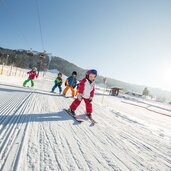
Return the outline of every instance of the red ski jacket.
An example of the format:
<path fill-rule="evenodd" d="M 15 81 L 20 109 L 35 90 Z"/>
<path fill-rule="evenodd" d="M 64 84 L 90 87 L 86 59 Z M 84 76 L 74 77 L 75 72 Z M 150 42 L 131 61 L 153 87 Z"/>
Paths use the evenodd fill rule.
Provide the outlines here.
<path fill-rule="evenodd" d="M 83 78 L 79 84 L 78 91 L 78 92 L 83 95 L 84 98 L 89 99 L 90 97 L 94 97 L 95 87 L 94 81 L 90 83 L 85 77 L 84 80 Z"/>
<path fill-rule="evenodd" d="M 35 79 L 35 76 L 37 79 L 38 75 L 35 71 L 30 71 L 26 73 L 29 74 L 29 78 L 31 79 Z"/>

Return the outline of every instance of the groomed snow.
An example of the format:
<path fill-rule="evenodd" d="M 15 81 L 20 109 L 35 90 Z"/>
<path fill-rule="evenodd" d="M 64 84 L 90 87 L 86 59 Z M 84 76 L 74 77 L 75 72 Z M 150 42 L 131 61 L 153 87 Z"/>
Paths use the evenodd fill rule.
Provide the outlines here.
<path fill-rule="evenodd" d="M 65 171 L 87 171 L 91 170 L 96 171 L 130 171 L 147 171 L 171 171 L 171 117 L 147 110 L 148 105 L 144 103 L 135 102 L 121 98 L 105 95 L 103 100 L 102 92 L 97 92 L 93 102 L 94 109 L 93 116 L 98 123 L 94 126 L 86 119 L 84 103 L 78 108 L 77 113 L 79 117 L 85 120 L 82 124 L 78 124 L 67 114 L 62 110 L 69 107 L 73 100 L 72 98 L 66 98 L 57 94 L 50 93 L 56 73 L 50 72 L 45 75 L 45 77 L 40 76 L 35 82 L 35 88 L 27 88 L 22 87 L 22 83 L 26 77 L 0 75 L 0 170 L 6 171 L 10 170 L 19 171 L 56 171 L 60 170 Z M 153 110 L 160 112 L 163 110 L 153 106 Z"/>

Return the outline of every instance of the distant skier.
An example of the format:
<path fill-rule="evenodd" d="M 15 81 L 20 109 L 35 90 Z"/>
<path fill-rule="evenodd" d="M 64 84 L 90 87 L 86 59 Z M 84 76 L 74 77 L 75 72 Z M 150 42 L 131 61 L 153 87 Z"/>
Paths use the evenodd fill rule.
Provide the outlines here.
<path fill-rule="evenodd" d="M 52 89 L 51 92 L 54 93 L 55 89 L 58 87 L 60 95 L 62 91 L 62 85 L 61 87 L 62 83 L 62 73 L 59 72 L 57 77 L 54 82 L 55 84 Z"/>
<path fill-rule="evenodd" d="M 95 85 L 94 81 L 97 75 L 97 71 L 93 69 L 92 70 L 88 70 L 86 73 L 86 74 L 85 78 L 82 79 L 79 84 L 77 99 L 73 100 L 75 101 L 73 102 L 68 110 L 68 112 L 72 114 L 74 117 L 75 115 L 75 111 L 80 104 L 83 99 L 86 105 L 86 112 L 87 112 L 86 114 L 91 121 L 93 121 L 92 116 L 92 103 L 91 103 L 94 96 L 95 89 Z"/>
<path fill-rule="evenodd" d="M 72 73 L 72 76 L 68 77 L 65 82 L 65 85 L 66 87 L 63 92 L 63 95 L 67 95 L 66 94 L 69 88 L 70 90 L 71 88 L 72 96 L 73 98 L 75 95 L 74 87 L 75 88 L 77 84 L 77 78 L 76 80 L 77 74 L 76 70 L 75 72 L 74 70 Z"/>
<path fill-rule="evenodd" d="M 30 71 L 26 73 L 29 74 L 29 75 L 28 79 L 24 81 L 23 86 L 25 87 L 28 82 L 31 81 L 31 87 L 34 87 L 34 81 L 33 80 L 38 77 L 39 74 L 37 72 L 37 68 L 35 67 Z"/>

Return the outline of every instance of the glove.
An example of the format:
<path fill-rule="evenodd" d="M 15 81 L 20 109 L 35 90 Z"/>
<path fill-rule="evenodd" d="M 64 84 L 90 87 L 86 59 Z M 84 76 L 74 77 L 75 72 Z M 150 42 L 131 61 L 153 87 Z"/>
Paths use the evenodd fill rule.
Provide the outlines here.
<path fill-rule="evenodd" d="M 55 82 L 60 83 L 60 80 L 58 79 L 55 80 L 57 81 Z"/>
<path fill-rule="evenodd" d="M 77 97 L 78 100 L 81 101 L 83 97 L 82 94 L 78 94 Z"/>
<path fill-rule="evenodd" d="M 91 103 L 93 99 L 93 97 L 90 97 L 89 100 Z"/>

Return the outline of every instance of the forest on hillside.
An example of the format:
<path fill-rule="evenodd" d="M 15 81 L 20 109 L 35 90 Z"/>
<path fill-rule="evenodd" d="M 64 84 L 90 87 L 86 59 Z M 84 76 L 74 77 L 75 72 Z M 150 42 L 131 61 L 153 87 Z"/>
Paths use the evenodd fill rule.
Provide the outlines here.
<path fill-rule="evenodd" d="M 47 71 L 47 69 L 56 69 L 64 74 L 68 76 L 73 72 L 71 71 L 77 71 L 78 75 L 78 80 L 85 76 L 86 69 L 81 68 L 74 64 L 60 57 L 54 56 L 48 56 L 46 53 L 44 59 L 40 58 L 40 52 L 33 52 L 25 50 L 16 50 L 8 49 L 0 47 L 0 64 L 11 65 L 22 68 L 28 68 L 37 67 L 42 71 Z M 97 80 L 96 78 L 96 83 L 104 87 L 106 86 L 107 88 L 116 87 L 123 88 L 123 91 L 127 92 L 127 91 L 140 93 L 141 94 L 146 86 L 144 85 L 137 85 L 128 83 L 111 78 L 107 78 L 107 83 L 105 86 L 103 81 L 105 77 L 101 76 L 98 75 Z M 156 96 L 159 102 L 160 101 L 171 101 L 171 92 L 162 90 L 157 88 L 153 88 L 149 87 L 149 92 L 151 96 Z"/>

